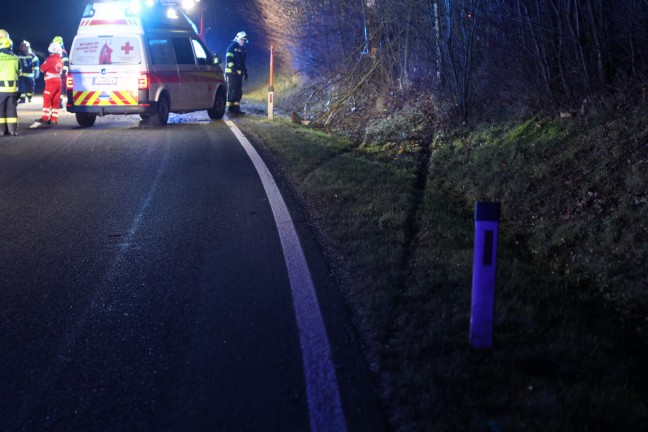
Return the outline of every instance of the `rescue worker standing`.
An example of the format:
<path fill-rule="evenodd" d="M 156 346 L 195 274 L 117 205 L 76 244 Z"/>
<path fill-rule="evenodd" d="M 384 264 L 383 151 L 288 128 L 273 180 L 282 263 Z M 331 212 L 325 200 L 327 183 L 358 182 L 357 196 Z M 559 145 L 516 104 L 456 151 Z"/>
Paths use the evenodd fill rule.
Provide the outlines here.
<path fill-rule="evenodd" d="M 64 64 L 61 56 L 62 48 L 59 43 L 53 42 L 49 46 L 48 50 L 51 54 L 46 60 L 41 67 L 41 71 L 44 75 L 45 87 L 43 95 L 43 100 L 42 117 L 36 120 L 37 123 L 45 124 L 58 125 L 59 106 L 62 88 L 62 73 L 64 68 Z"/>
<path fill-rule="evenodd" d="M 13 53 L 12 48 L 13 44 L 8 33 L 4 30 L 0 29 L 0 122 L 1 134 L 14 136 L 18 135 L 17 131 L 18 123 L 17 109 L 19 66 L 18 57 Z"/>
<path fill-rule="evenodd" d="M 40 76 L 40 59 L 34 54 L 28 41 L 23 41 L 20 46 L 21 54 L 18 55 L 19 65 L 20 63 L 19 88 L 20 96 L 19 103 L 25 103 L 27 99 L 30 103 L 33 96 L 35 84 L 35 80 Z"/>
<path fill-rule="evenodd" d="M 63 83 L 65 83 L 69 69 L 69 59 L 68 54 L 64 46 L 64 42 L 62 36 L 55 36 L 52 41 L 52 42 L 60 44 L 62 50 L 61 52 L 61 56 L 63 63 L 63 69 L 61 78 Z M 59 108 L 63 108 L 63 92 L 61 92 L 59 104 Z"/>
<path fill-rule="evenodd" d="M 245 114 L 240 108 L 240 103 L 243 93 L 242 89 L 243 79 L 248 80 L 248 75 L 246 65 L 246 43 L 248 42 L 246 33 L 241 30 L 236 36 L 227 49 L 226 56 L 226 67 L 225 71 L 227 86 L 227 104 L 228 112 L 233 114 L 240 115 Z"/>

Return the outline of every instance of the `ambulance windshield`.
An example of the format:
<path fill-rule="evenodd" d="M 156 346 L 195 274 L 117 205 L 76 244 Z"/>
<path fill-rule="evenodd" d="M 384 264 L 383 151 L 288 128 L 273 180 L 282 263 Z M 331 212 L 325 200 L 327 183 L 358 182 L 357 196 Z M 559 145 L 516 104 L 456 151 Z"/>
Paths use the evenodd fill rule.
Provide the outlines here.
<path fill-rule="evenodd" d="M 77 37 L 72 48 L 70 63 L 73 65 L 132 65 L 141 63 L 141 52 L 139 39 L 135 37 L 90 36 L 86 37 Z"/>

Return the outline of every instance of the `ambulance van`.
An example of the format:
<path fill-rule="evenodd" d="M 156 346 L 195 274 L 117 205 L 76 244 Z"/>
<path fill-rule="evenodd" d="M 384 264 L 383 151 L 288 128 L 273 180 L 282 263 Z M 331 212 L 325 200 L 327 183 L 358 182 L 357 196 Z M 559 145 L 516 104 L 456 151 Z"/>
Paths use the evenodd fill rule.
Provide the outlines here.
<path fill-rule="evenodd" d="M 81 20 L 69 54 L 69 73 L 66 81 L 67 111 L 75 113 L 78 124 L 82 127 L 94 126 L 97 117 L 112 114 L 139 114 L 143 120 L 155 125 L 166 125 L 170 112 L 181 114 L 205 109 L 211 119 L 223 118 L 226 102 L 226 88 L 219 57 L 212 54 L 197 34 L 193 23 L 180 10 L 160 5 L 149 6 L 131 1 L 115 2 L 98 2 L 87 5 Z"/>

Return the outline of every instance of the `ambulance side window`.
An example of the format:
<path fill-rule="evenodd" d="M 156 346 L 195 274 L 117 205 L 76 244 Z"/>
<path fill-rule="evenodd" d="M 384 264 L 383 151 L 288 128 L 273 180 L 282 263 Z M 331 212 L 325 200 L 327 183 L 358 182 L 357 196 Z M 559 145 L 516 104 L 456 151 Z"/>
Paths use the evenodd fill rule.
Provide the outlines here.
<path fill-rule="evenodd" d="M 189 38 L 173 38 L 172 41 L 175 51 L 177 62 L 180 65 L 195 65 L 194 55 L 191 43 Z"/>
<path fill-rule="evenodd" d="M 208 55 L 205 48 L 204 47 L 197 39 L 192 39 L 192 44 L 194 48 L 195 54 L 197 60 L 199 65 L 208 65 Z"/>
<path fill-rule="evenodd" d="M 157 65 L 160 64 L 174 64 L 176 63 L 174 51 L 172 45 L 168 39 L 149 39 L 149 44 L 152 57 L 152 63 Z"/>

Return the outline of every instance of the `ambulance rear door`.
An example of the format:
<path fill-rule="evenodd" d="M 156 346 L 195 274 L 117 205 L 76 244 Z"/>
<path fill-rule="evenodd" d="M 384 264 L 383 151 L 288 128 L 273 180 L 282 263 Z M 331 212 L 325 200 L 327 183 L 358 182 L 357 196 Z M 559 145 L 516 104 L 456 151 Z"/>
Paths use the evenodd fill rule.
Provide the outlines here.
<path fill-rule="evenodd" d="M 140 75 L 145 72 L 144 63 L 145 59 L 140 35 L 78 35 L 74 41 L 70 56 L 70 70 L 73 80 L 73 102 L 75 106 L 100 107 L 107 113 L 116 112 L 125 107 L 133 106 L 138 104 L 138 82 Z"/>

